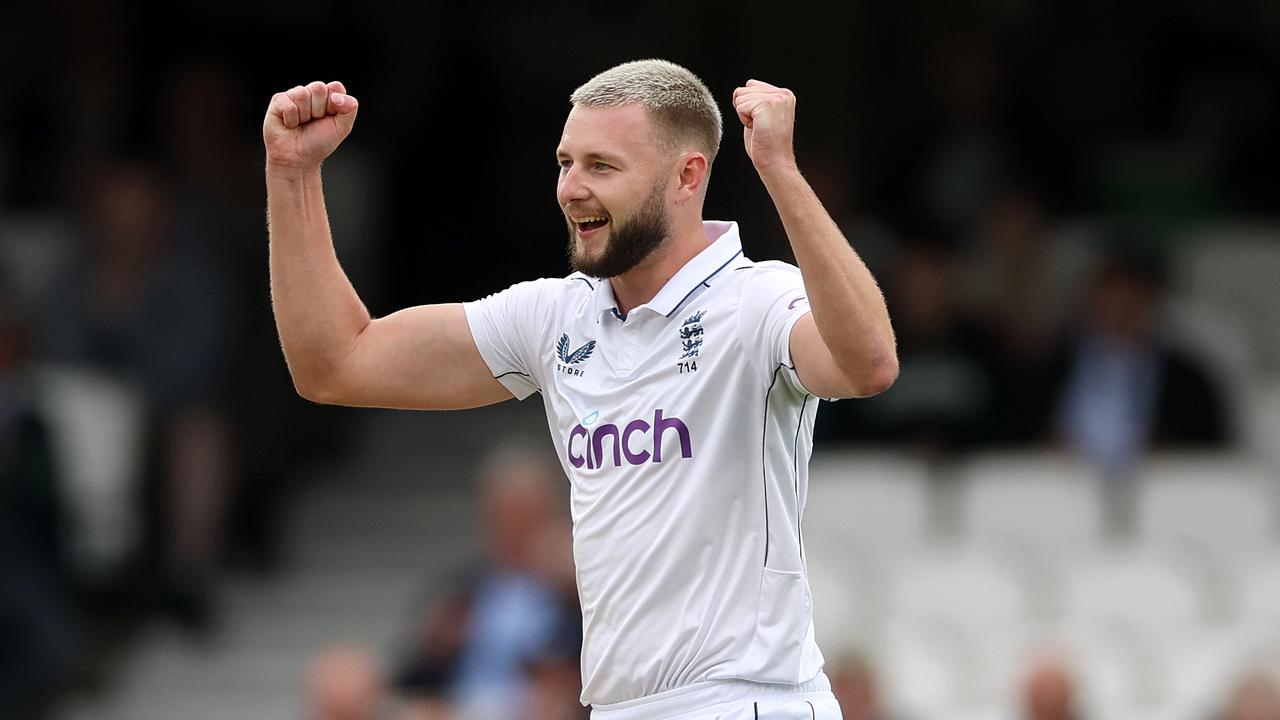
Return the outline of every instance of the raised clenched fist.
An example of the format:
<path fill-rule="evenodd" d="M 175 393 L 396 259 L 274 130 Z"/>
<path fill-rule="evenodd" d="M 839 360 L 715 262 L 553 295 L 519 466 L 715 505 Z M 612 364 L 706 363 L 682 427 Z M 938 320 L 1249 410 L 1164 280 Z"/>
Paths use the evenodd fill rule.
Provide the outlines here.
<path fill-rule="evenodd" d="M 348 94 L 342 83 L 335 81 L 327 83 L 316 81 L 304 86 L 297 86 L 286 92 L 277 93 L 272 97 L 264 120 L 263 134 L 268 164 L 279 168 L 298 169 L 316 169 L 351 132 L 357 114 L 358 104 L 356 98 Z"/>
<path fill-rule="evenodd" d="M 793 137 L 796 97 L 790 90 L 752 79 L 733 92 L 733 103 L 736 113 L 744 127 L 744 142 L 747 153 L 758 171 L 794 165 Z"/>

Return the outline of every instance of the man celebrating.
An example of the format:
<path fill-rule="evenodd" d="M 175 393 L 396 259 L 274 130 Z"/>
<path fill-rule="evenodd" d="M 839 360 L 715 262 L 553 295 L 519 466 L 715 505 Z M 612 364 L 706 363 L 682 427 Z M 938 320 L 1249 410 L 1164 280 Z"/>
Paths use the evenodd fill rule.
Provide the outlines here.
<path fill-rule="evenodd" d="M 358 406 L 435 409 L 475 407 L 541 392 L 553 440 L 571 484 L 575 562 L 584 622 L 582 699 L 597 720 L 775 720 L 840 718 L 814 638 L 811 601 L 800 534 L 817 398 L 863 397 L 886 390 L 898 375 L 893 333 L 880 289 L 796 168 L 792 145 L 795 99 L 791 91 L 752 79 L 732 94 L 748 153 L 778 210 L 799 265 L 751 261 L 742 254 L 737 224 L 702 220 L 703 200 L 722 132 L 720 110 L 702 81 L 669 61 L 647 60 L 618 65 L 576 89 L 556 154 L 560 168 L 556 195 L 568 224 L 571 276 L 523 282 L 476 302 L 413 307 L 376 320 L 370 317 L 336 259 L 324 206 L 320 165 L 352 130 L 359 105 L 340 82 L 316 82 L 273 96 L 264 123 L 269 203 L 271 291 L 283 349 L 298 393 L 312 401 Z"/>

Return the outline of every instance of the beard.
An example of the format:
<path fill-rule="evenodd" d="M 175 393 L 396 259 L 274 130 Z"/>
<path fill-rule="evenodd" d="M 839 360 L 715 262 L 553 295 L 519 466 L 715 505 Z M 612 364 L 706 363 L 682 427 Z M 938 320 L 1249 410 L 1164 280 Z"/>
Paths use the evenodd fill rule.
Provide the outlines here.
<path fill-rule="evenodd" d="M 639 210 L 625 222 L 617 223 L 611 218 L 608 241 L 597 257 L 590 257 L 580 251 L 576 224 L 569 222 L 568 259 L 573 270 L 594 278 L 612 278 L 623 274 L 632 269 L 651 254 L 669 235 L 669 223 L 663 202 L 663 183 L 659 182 L 654 187 Z"/>

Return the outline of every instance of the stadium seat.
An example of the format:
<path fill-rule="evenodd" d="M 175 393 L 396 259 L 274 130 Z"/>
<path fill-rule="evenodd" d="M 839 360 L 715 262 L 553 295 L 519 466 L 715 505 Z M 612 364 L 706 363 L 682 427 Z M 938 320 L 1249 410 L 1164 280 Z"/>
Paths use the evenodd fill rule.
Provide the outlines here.
<path fill-rule="evenodd" d="M 1021 648 L 1025 645 L 1027 630 L 1021 627 L 981 628 L 957 625 L 941 619 L 926 619 L 898 616 L 885 623 L 878 659 L 882 668 L 888 703 L 906 718 L 1012 718 L 1020 675 Z"/>
<path fill-rule="evenodd" d="M 121 382 L 86 369 L 46 366 L 37 371 L 39 408 L 48 422 L 71 515 L 71 543 L 73 558 L 82 571 L 91 576 L 114 571 L 134 551 L 141 538 L 141 520 L 135 507 L 144 459 L 145 404 L 139 393 Z"/>
<path fill-rule="evenodd" d="M 845 452 L 823 452 L 815 455 L 810 466 L 810 485 L 803 521 L 804 536 L 807 543 L 818 542 L 819 538 L 842 543 L 852 551 L 876 554 L 915 546 L 925 541 L 929 533 L 930 513 L 929 471 L 924 462 L 904 454 Z"/>
<path fill-rule="evenodd" d="M 882 577 L 864 565 L 855 565 L 839 555 L 839 548 L 820 544 L 810 546 L 806 562 L 813 603 L 815 632 L 819 645 L 828 658 L 859 653 L 875 640 L 875 630 L 883 616 L 884 606 L 884 582 Z M 830 548 L 837 552 L 826 552 Z"/>
<path fill-rule="evenodd" d="M 1157 457 L 1145 462 L 1138 474 L 1137 531 L 1141 540 L 1180 547 L 1203 555 L 1211 570 L 1222 571 L 1238 554 L 1257 552 L 1276 541 L 1276 488 L 1262 467 L 1248 459 L 1233 455 L 1203 454 L 1177 454 Z"/>
<path fill-rule="evenodd" d="M 1093 547 L 1102 541 L 1104 522 L 1102 484 L 1094 469 L 1068 456 L 1043 453 L 994 453 L 975 457 L 960 466 L 956 479 L 959 490 L 959 523 L 962 534 L 972 542 L 991 545 L 1014 553 L 1028 582 L 1034 611 L 1041 617 L 1051 614 L 1059 596 L 1057 585 L 1059 564 L 1064 557 Z"/>
<path fill-rule="evenodd" d="M 1179 294 L 1186 293 L 1212 303 L 1244 320 L 1252 337 L 1256 339 L 1264 366 L 1272 370 L 1280 370 L 1280 293 L 1276 292 L 1275 283 L 1280 274 L 1280 228 L 1269 226 L 1229 226 L 1209 228 L 1197 231 L 1185 239 L 1175 267 L 1175 281 Z"/>
<path fill-rule="evenodd" d="M 964 668 L 973 660 L 967 640 L 953 632 L 910 621 L 899 621 L 886 624 L 883 641 L 874 657 L 882 671 L 885 700 L 892 713 L 913 718 L 938 718 L 951 717 L 964 694 Z"/>
<path fill-rule="evenodd" d="M 1257 381 L 1250 386 L 1241 407 L 1243 438 L 1244 447 L 1252 456 L 1264 463 L 1273 482 L 1280 482 L 1280 435 L 1280 376 L 1276 376 L 1266 381 Z"/>
<path fill-rule="evenodd" d="M 1122 633 L 1099 632 L 1092 635 L 1076 635 L 1073 642 L 1078 673 L 1080 702 L 1083 717 L 1111 718 L 1129 720 L 1172 720 L 1166 670 L 1145 639 L 1129 637 Z"/>
<path fill-rule="evenodd" d="M 47 298 L 51 287 L 59 272 L 68 266 L 78 247 L 74 228 L 65 218 L 55 214 L 36 214 L 21 216 L 3 212 L 0 217 L 0 285 L 12 292 L 20 306 L 34 310 Z"/>
<path fill-rule="evenodd" d="M 1270 624 L 1280 631 L 1280 552 L 1272 551 L 1237 559 L 1232 569 L 1232 583 L 1235 589 L 1234 606 L 1237 618 L 1244 623 Z"/>
<path fill-rule="evenodd" d="M 1009 557 L 972 546 L 934 549 L 904 556 L 890 571 L 889 594 L 892 612 L 896 615 L 927 620 L 940 619 L 960 625 L 988 628 L 1025 624 L 1029 619 L 1027 590 Z"/>
<path fill-rule="evenodd" d="M 1018 549 L 1058 556 L 1092 546 L 1102 539 L 1103 517 L 1100 481 L 1095 470 L 1070 456 L 1034 453 L 1003 453 L 978 456 L 964 463 L 958 470 L 957 479 L 961 485 L 960 526 L 965 535 L 972 540 L 1010 545 Z"/>
<path fill-rule="evenodd" d="M 1200 364 L 1209 375 L 1215 387 L 1223 393 L 1229 421 L 1239 418 L 1260 373 L 1261 364 L 1257 347 L 1258 340 L 1253 336 L 1251 327 L 1231 310 L 1204 298 L 1188 295 L 1170 297 L 1164 304 L 1161 331 L 1172 347 L 1184 353 Z"/>
<path fill-rule="evenodd" d="M 932 637 L 934 643 L 942 643 L 946 652 L 941 659 L 954 659 L 957 665 L 952 683 L 951 707 L 975 709 L 999 703 L 1006 696 L 1015 680 L 1012 665 L 1030 630 L 1032 622 L 1028 592 L 1011 559 L 982 546 L 941 547 L 905 556 L 890 570 L 888 624 L 899 634 L 921 634 Z M 898 652 L 909 653 L 919 649 L 919 643 L 898 648 Z M 903 643 L 909 640 L 889 638 L 891 642 Z M 925 662 L 907 657 L 906 663 Z"/>
<path fill-rule="evenodd" d="M 1226 699 L 1233 685 L 1252 665 L 1252 652 L 1257 646 L 1258 635 L 1233 628 L 1216 626 L 1207 628 L 1196 628 L 1163 634 L 1155 640 L 1157 654 L 1164 667 L 1164 681 L 1162 689 L 1174 707 L 1178 707 L 1180 718 L 1211 718 Z"/>
<path fill-rule="evenodd" d="M 1206 621 L 1206 609 L 1197 568 L 1178 553 L 1167 548 L 1140 546 L 1115 546 L 1073 558 L 1063 567 L 1063 613 L 1065 621 L 1072 624 L 1146 634 L 1197 626 Z"/>

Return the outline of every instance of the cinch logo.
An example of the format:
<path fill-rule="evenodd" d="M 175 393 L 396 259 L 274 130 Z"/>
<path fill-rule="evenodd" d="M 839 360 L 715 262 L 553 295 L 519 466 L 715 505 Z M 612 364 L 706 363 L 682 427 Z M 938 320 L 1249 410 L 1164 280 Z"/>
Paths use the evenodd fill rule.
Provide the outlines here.
<path fill-rule="evenodd" d="M 689 429 L 678 417 L 664 418 L 662 409 L 656 409 L 652 424 L 643 419 L 632 420 L 620 431 L 618 426 L 611 423 L 602 424 L 590 432 L 581 424 L 576 425 L 570 432 L 566 447 L 568 460 L 576 469 L 585 466 L 589 469 L 602 468 L 611 455 L 612 466 L 621 467 L 624 457 L 628 465 L 639 465 L 649 462 L 662 463 L 662 443 L 664 432 L 675 429 L 680 444 L 681 458 L 692 458 L 692 445 Z M 637 433 L 647 437 L 652 432 L 652 443 L 639 441 L 640 449 L 634 450 L 633 437 Z M 610 456 L 606 456 L 606 440 L 610 440 L 608 449 Z"/>

